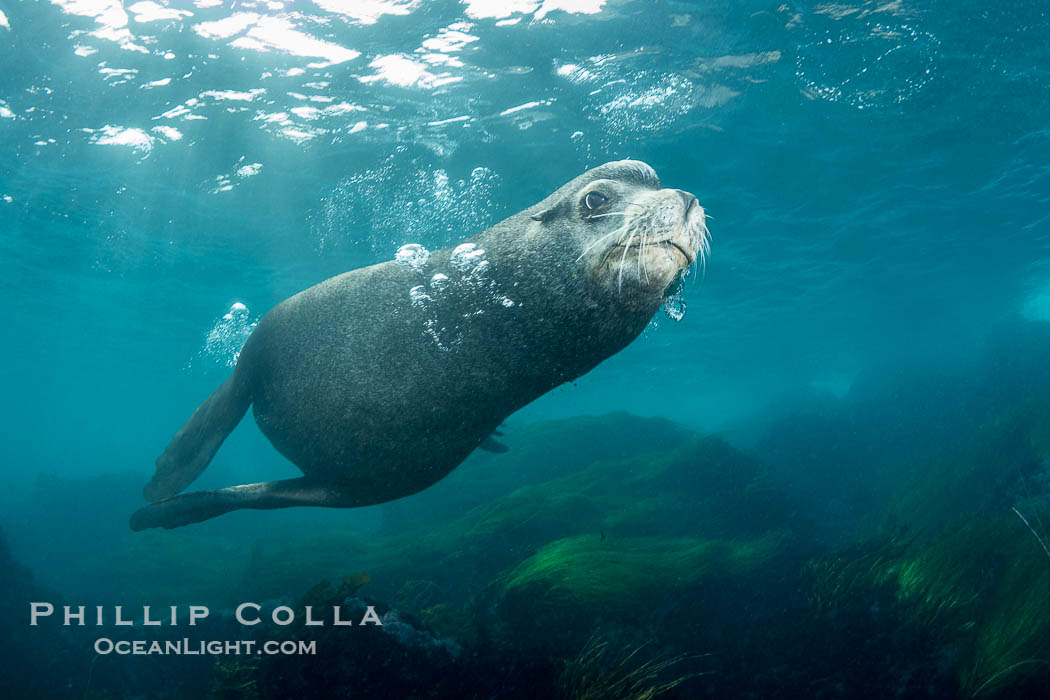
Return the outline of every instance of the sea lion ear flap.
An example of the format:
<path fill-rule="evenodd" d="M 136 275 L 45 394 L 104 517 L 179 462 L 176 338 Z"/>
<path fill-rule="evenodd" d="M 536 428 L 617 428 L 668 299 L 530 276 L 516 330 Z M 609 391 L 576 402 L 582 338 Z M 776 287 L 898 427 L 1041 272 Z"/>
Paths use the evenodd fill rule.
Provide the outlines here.
<path fill-rule="evenodd" d="M 546 222 L 555 218 L 564 208 L 564 202 L 558 202 L 531 215 L 531 220 L 542 222 Z"/>

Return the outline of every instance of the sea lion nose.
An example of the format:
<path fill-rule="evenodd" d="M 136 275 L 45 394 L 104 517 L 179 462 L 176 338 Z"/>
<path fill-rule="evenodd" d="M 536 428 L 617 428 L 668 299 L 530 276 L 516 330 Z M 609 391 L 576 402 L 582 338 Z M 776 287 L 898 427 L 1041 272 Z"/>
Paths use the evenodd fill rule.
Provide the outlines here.
<path fill-rule="evenodd" d="M 685 214 L 688 214 L 692 207 L 698 204 L 698 201 L 696 197 L 690 193 L 682 190 L 675 190 L 682 199 L 685 205 Z"/>

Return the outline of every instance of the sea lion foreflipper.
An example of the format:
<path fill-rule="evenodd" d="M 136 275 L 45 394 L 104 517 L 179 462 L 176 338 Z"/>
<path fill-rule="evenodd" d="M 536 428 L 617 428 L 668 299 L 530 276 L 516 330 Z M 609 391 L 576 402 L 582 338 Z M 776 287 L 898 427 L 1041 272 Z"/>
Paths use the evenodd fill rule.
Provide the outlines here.
<path fill-rule="evenodd" d="M 234 374 L 221 385 L 196 410 L 190 418 L 175 435 L 162 455 L 157 459 L 155 474 L 142 491 L 147 501 L 153 502 L 173 496 L 183 490 L 198 477 L 208 465 L 226 437 L 241 420 L 252 400 L 242 371 L 235 370 Z"/>
<path fill-rule="evenodd" d="M 491 437 L 487 437 L 479 446 L 479 448 L 494 453 L 505 453 L 510 449 L 503 443 L 498 441 Z"/>
<path fill-rule="evenodd" d="M 158 527 L 169 529 L 210 519 L 238 509 L 271 509 L 295 506 L 327 506 L 338 507 L 346 504 L 347 500 L 331 488 L 320 485 L 305 477 L 279 481 L 256 483 L 178 495 L 152 503 L 136 511 L 131 517 L 130 528 L 136 531 Z"/>

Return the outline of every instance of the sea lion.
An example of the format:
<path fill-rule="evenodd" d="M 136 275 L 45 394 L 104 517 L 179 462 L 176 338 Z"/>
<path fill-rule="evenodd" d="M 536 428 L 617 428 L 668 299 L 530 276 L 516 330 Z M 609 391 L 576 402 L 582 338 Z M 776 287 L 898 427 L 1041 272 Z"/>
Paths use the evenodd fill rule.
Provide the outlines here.
<path fill-rule="evenodd" d="M 381 503 L 421 491 L 442 478 L 478 448 L 502 449 L 491 436 L 506 417 L 561 384 L 578 378 L 635 339 L 691 265 L 702 263 L 709 243 L 704 211 L 693 194 L 662 187 L 655 171 L 643 162 L 626 160 L 604 164 L 573 179 L 545 199 L 456 246 L 429 254 L 419 246 L 403 246 L 396 260 L 349 271 L 292 296 L 266 313 L 245 344 L 231 376 L 196 410 L 156 462 L 156 473 L 143 491 L 150 504 L 132 514 L 131 529 L 183 526 L 241 508 L 268 509 L 295 506 L 355 507 Z M 179 495 L 204 469 L 251 404 L 261 432 L 304 473 L 302 477 Z"/>

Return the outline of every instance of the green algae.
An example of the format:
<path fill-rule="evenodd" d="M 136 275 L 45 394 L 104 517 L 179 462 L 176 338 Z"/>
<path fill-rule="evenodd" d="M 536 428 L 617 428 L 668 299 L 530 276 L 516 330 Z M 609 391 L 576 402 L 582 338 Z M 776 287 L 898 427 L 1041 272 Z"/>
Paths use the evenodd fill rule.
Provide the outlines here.
<path fill-rule="evenodd" d="M 834 608 L 852 601 L 877 600 L 884 595 L 897 606 L 899 614 L 919 622 L 958 653 L 956 673 L 961 690 L 971 696 L 1008 693 L 1032 674 L 1045 674 L 1050 667 L 1050 559 L 1046 547 L 1046 523 L 1045 461 L 1050 454 L 1050 402 L 1040 396 L 992 415 L 950 453 L 916 467 L 912 478 L 874 521 L 868 542 L 843 548 L 811 563 L 808 569 L 814 580 L 812 599 L 818 608 Z"/>
<path fill-rule="evenodd" d="M 996 574 L 986 590 L 975 626 L 975 636 L 968 662 L 963 669 L 963 685 L 975 694 L 997 690 L 1032 672 L 1045 672 L 1050 665 L 1050 561 L 1038 540 L 1011 514 L 988 524 L 983 541 L 976 548 L 972 537 L 967 544 L 971 563 L 981 560 L 998 563 Z M 972 578 L 976 579 L 980 572 L 974 570 Z"/>
<path fill-rule="evenodd" d="M 650 700 L 672 690 L 699 673 L 669 673 L 690 657 L 683 655 L 661 658 L 642 658 L 642 646 L 630 648 L 615 648 L 608 642 L 595 635 L 590 638 L 578 655 L 565 661 L 555 685 L 557 700 Z"/>
<path fill-rule="evenodd" d="M 218 656 L 213 667 L 212 683 L 209 695 L 210 700 L 259 700 L 263 696 L 258 684 L 257 673 L 261 661 L 259 657 L 248 657 L 244 659 L 233 657 L 226 659 L 222 656 Z"/>
<path fill-rule="evenodd" d="M 958 650 L 956 673 L 961 689 L 971 696 L 1004 692 L 1033 673 L 1045 673 L 1050 666 L 1050 560 L 1043 548 L 1043 535 L 1030 529 L 1012 510 L 973 519 L 931 536 L 929 532 L 868 543 L 863 550 L 844 551 L 811 564 L 810 571 L 815 574 L 814 601 L 819 607 L 835 607 L 851 600 L 878 600 L 881 592 L 889 595 L 903 615 L 921 623 L 945 643 Z"/>
<path fill-rule="evenodd" d="M 526 588 L 534 591 L 541 589 L 543 598 L 568 598 L 574 602 L 603 607 L 634 607 L 642 595 L 686 589 L 704 578 L 729 578 L 753 572 L 771 559 L 781 548 L 788 536 L 785 532 L 772 532 L 753 540 L 706 540 L 695 538 L 668 538 L 646 537 L 602 540 L 592 535 L 583 535 L 562 539 L 546 545 L 507 574 L 503 583 L 504 593 Z"/>

